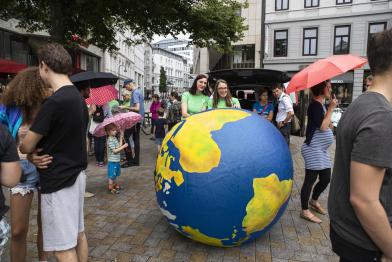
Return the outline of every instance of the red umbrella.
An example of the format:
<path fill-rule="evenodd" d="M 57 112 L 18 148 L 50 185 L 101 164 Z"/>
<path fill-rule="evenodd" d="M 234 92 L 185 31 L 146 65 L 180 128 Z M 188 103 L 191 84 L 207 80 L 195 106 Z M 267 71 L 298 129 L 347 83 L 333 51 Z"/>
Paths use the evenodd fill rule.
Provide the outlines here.
<path fill-rule="evenodd" d="M 363 65 L 367 63 L 367 59 L 349 54 L 347 55 L 337 55 L 333 56 L 323 59 L 319 60 L 308 66 L 293 76 L 289 84 L 287 89 L 287 93 L 303 90 L 311 87 L 324 81 L 351 70 L 362 67 Z"/>
<path fill-rule="evenodd" d="M 119 130 L 123 131 L 132 127 L 141 121 L 142 118 L 140 114 L 133 112 L 129 112 L 125 113 L 120 113 L 108 118 L 107 118 L 100 124 L 96 127 L 94 132 L 93 135 L 98 137 L 105 136 L 106 134 L 105 130 L 105 126 L 110 125 L 108 124 L 114 123 L 117 127 Z"/>
<path fill-rule="evenodd" d="M 118 91 L 111 85 L 106 85 L 108 86 L 104 86 L 96 88 L 90 88 L 90 96 L 89 98 L 85 100 L 87 104 L 92 104 L 101 106 L 117 98 L 118 94 Z"/>
<path fill-rule="evenodd" d="M 21 64 L 10 60 L 0 59 L 0 72 L 3 73 L 15 74 L 22 70 L 22 69 L 27 68 L 27 65 L 25 64 Z"/>

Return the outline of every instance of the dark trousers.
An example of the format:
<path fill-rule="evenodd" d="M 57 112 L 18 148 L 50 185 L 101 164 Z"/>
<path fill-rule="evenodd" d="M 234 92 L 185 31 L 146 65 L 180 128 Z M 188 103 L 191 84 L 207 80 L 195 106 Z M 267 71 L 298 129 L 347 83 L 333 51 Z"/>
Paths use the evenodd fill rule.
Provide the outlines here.
<path fill-rule="evenodd" d="M 130 129 L 125 130 L 124 135 L 125 138 L 127 143 L 130 145 L 130 137 L 131 135 L 134 143 L 135 156 L 133 158 L 132 156 L 132 152 L 130 151 L 126 151 L 126 155 L 127 161 L 129 164 L 135 164 L 139 165 L 140 163 L 140 123 L 138 123 Z"/>
<path fill-rule="evenodd" d="M 303 185 L 301 191 L 301 205 L 303 210 L 304 210 L 308 209 L 308 204 L 310 195 L 312 191 L 313 186 L 316 181 L 317 177 L 319 177 L 319 181 L 314 188 L 313 191 L 312 199 L 317 201 L 319 197 L 324 190 L 325 190 L 329 183 L 331 178 L 331 170 L 329 167 L 328 169 L 318 170 L 313 170 L 305 169 L 305 177 Z"/>
<path fill-rule="evenodd" d="M 381 252 L 373 251 L 364 249 L 353 244 L 340 237 L 334 230 L 330 225 L 330 237 L 333 251 L 340 257 L 340 262 L 362 262 L 381 261 L 382 256 Z"/>
<path fill-rule="evenodd" d="M 279 128 L 279 130 L 283 136 L 289 146 L 290 142 L 290 138 L 291 128 L 291 122 L 286 123 L 283 127 Z"/>
<path fill-rule="evenodd" d="M 94 136 L 94 149 L 95 157 L 97 162 L 104 162 L 104 155 L 106 144 L 106 137 L 98 137 Z"/>
<path fill-rule="evenodd" d="M 131 144 L 130 142 L 132 133 L 131 134 L 131 129 L 126 129 L 124 132 L 124 139 L 128 146 L 124 151 L 126 158 L 126 159 L 129 164 L 131 162 L 133 157 L 132 155 L 132 151 Z"/>
<path fill-rule="evenodd" d="M 156 124 L 155 125 L 156 119 L 151 119 L 151 134 L 154 135 L 155 128 Z"/>

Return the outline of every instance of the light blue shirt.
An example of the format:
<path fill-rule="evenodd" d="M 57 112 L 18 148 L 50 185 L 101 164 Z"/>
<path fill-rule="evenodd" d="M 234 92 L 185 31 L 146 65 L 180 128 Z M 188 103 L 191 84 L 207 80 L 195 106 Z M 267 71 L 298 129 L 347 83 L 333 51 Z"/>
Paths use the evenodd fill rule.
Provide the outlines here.
<path fill-rule="evenodd" d="M 142 93 L 140 89 L 138 88 L 132 92 L 132 94 L 130 102 L 130 106 L 133 107 L 138 103 L 139 103 L 139 114 L 140 114 L 143 120 L 144 116 L 144 98 Z"/>

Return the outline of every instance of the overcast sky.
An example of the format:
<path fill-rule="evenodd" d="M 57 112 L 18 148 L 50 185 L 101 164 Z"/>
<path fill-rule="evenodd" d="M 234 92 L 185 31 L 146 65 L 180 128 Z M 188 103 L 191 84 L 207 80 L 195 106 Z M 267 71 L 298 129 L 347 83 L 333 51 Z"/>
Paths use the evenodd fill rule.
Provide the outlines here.
<path fill-rule="evenodd" d="M 169 35 L 170 36 L 164 37 L 166 36 L 155 35 L 153 39 L 153 42 L 151 43 L 154 43 L 161 40 L 166 39 L 172 39 L 173 37 Z M 178 37 L 176 38 L 181 39 L 187 39 L 189 38 L 189 34 L 180 34 L 176 36 Z"/>

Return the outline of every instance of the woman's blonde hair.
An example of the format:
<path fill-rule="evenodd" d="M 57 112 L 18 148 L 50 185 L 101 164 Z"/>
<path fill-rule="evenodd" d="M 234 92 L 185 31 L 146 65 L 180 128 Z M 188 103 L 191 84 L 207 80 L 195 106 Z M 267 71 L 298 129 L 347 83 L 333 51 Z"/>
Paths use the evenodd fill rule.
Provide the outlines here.
<path fill-rule="evenodd" d="M 24 123 L 31 123 L 33 119 L 33 115 L 45 99 L 48 97 L 50 89 L 42 80 L 40 76 L 38 67 L 30 67 L 21 71 L 10 81 L 5 90 L 3 94 L 1 99 L 1 103 L 8 107 L 15 106 L 19 107 L 21 109 Z"/>

